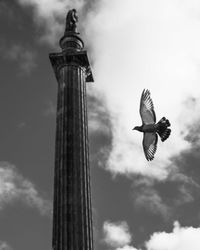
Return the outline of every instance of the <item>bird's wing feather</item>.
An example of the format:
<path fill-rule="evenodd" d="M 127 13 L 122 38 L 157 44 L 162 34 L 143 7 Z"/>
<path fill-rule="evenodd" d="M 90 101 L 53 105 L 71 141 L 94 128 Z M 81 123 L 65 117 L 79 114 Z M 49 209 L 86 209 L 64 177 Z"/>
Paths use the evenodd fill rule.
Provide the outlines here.
<path fill-rule="evenodd" d="M 156 122 L 156 116 L 155 114 L 153 102 L 150 96 L 150 91 L 144 89 L 141 96 L 140 103 L 140 113 L 143 125 L 144 124 L 151 124 Z"/>
<path fill-rule="evenodd" d="M 146 159 L 149 161 L 153 160 L 154 156 L 154 153 L 155 155 L 157 149 L 157 145 L 158 137 L 156 133 L 144 133 L 143 140 L 143 148 Z"/>

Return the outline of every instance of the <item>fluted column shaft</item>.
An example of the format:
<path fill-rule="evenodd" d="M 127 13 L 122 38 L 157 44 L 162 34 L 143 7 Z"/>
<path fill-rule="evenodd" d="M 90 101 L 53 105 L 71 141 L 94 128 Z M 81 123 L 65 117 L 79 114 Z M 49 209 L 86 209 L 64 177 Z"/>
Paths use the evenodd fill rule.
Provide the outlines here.
<path fill-rule="evenodd" d="M 56 72 L 58 83 L 56 139 L 55 167 L 54 188 L 54 203 L 53 226 L 53 250 L 93 250 L 92 223 L 91 201 L 90 180 L 89 158 L 88 129 L 86 95 L 86 77 L 85 68 L 72 60 L 70 62 L 63 66 Z"/>

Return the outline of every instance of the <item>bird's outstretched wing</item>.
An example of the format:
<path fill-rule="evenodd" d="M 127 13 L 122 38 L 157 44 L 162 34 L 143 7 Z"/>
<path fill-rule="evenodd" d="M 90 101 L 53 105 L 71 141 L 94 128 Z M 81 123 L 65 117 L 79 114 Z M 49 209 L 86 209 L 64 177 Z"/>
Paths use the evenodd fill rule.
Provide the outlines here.
<path fill-rule="evenodd" d="M 153 160 L 154 156 L 154 153 L 155 155 L 157 149 L 157 145 L 158 137 L 156 133 L 144 133 L 143 140 L 143 147 L 145 156 L 148 161 L 149 161 Z"/>
<path fill-rule="evenodd" d="M 150 91 L 144 89 L 141 96 L 140 103 L 140 113 L 143 125 L 144 124 L 151 124 L 156 122 L 156 116 L 155 114 L 153 102 L 150 96 Z"/>

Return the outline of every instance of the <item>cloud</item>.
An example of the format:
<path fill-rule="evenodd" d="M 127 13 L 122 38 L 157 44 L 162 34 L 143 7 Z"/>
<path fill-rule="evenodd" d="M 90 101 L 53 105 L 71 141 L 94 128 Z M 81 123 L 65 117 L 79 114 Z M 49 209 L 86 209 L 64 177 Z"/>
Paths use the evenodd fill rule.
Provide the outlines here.
<path fill-rule="evenodd" d="M 129 233 L 129 229 L 127 223 L 123 221 L 121 222 L 113 223 L 106 221 L 103 226 L 104 238 L 104 240 L 103 241 L 109 246 L 114 248 L 121 247 L 130 243 L 131 241 L 131 234 Z"/>
<path fill-rule="evenodd" d="M 150 237 L 144 244 L 144 249 L 147 250 L 189 250 L 187 249 L 194 250 L 199 250 L 200 246 L 200 229 L 198 226 L 197 228 L 191 227 L 181 227 L 178 221 L 175 221 L 174 224 L 173 231 L 171 232 L 154 232 Z M 112 247 L 116 250 L 141 250 L 140 248 L 136 248 L 129 243 L 131 243 L 130 239 L 129 241 L 120 241 L 121 245 L 120 247 L 116 245 L 109 245 L 109 241 L 108 240 L 108 245 Z M 126 233 L 131 237 L 130 233 L 128 230 L 128 226 L 126 222 L 122 222 L 126 225 Z M 115 230 L 113 230 L 111 226 L 108 230 L 110 234 L 114 233 L 115 235 Z"/>
<path fill-rule="evenodd" d="M 178 156 L 185 149 L 191 149 L 191 144 L 185 138 L 189 128 L 198 120 L 200 111 L 198 99 L 200 97 L 199 76 L 200 48 L 199 49 L 200 36 L 198 31 L 200 27 L 200 22 L 189 14 L 186 6 L 178 1 L 161 1 L 155 0 L 150 2 L 146 0 L 140 1 L 129 0 L 125 3 L 120 0 L 107 1 L 103 0 L 97 4 L 95 9 L 88 14 L 85 26 L 86 38 L 89 45 L 94 62 L 93 69 L 95 77 L 95 83 L 94 87 L 105 95 L 108 109 L 112 118 L 112 131 L 113 137 L 111 154 L 106 168 L 114 174 L 124 174 L 137 173 L 162 180 L 166 179 L 172 168 L 172 157 Z M 164 115 L 172 122 L 172 136 L 164 143 L 159 142 L 155 160 L 149 163 L 144 158 L 142 147 L 142 134 L 131 131 L 133 126 L 141 123 L 138 110 L 141 92 L 145 88 L 150 88 L 158 120 Z M 198 101 L 194 109 L 189 108 L 186 101 L 194 97 Z M 193 0 L 191 5 L 195 4 Z"/>
<path fill-rule="evenodd" d="M 200 189 L 199 183 L 197 182 L 182 169 L 181 172 L 178 168 L 175 172 L 175 168 L 174 171 L 169 175 L 167 179 L 163 181 L 157 180 L 143 176 L 137 176 L 133 178 L 131 187 L 132 191 L 131 194 L 131 198 L 135 212 L 141 214 L 145 213 L 151 216 L 155 216 L 160 219 L 162 219 L 166 222 L 173 221 L 178 215 L 178 218 L 184 217 L 187 220 L 192 220 L 191 213 L 191 207 L 193 207 L 192 213 L 193 213 L 195 217 L 198 212 L 199 189 Z"/>
<path fill-rule="evenodd" d="M 17 128 L 20 129 L 24 128 L 26 125 L 26 123 L 22 121 L 23 122 L 20 122 L 17 124 Z"/>
<path fill-rule="evenodd" d="M 0 50 L 3 54 L 4 59 L 15 62 L 19 68 L 20 72 L 20 74 L 24 74 L 27 75 L 31 73 L 33 69 L 35 69 L 37 65 L 36 62 L 36 54 L 33 50 L 26 48 L 19 44 L 13 44 L 9 46 L 7 46 L 2 42 Z"/>
<path fill-rule="evenodd" d="M 181 227 L 179 223 L 180 222 L 175 222 L 173 231 L 171 233 L 163 232 L 157 232 L 153 234 L 148 242 L 146 242 L 146 246 L 147 250 L 166 250 L 164 249 L 173 250 L 189 250 L 187 249 L 194 250 L 198 250 L 200 247 L 200 228 L 188 227 Z"/>
<path fill-rule="evenodd" d="M 150 178 L 144 177 L 138 177 L 133 180 L 132 187 L 132 193 L 131 197 L 133 202 L 133 206 L 136 208 L 137 212 L 139 212 L 144 213 L 144 212 L 158 216 L 161 216 L 166 222 L 171 217 L 173 209 L 174 203 L 172 202 L 173 198 L 174 197 L 171 197 L 170 202 L 170 206 L 163 197 L 167 196 L 166 195 L 166 191 L 164 195 L 160 190 L 162 188 L 156 186 L 156 181 Z"/>
<path fill-rule="evenodd" d="M 112 135 L 112 130 L 110 113 L 108 112 L 105 99 L 102 95 L 102 94 L 97 91 L 93 91 L 93 87 L 91 86 L 89 87 L 88 88 L 87 95 L 88 117 L 89 136 L 90 146 L 90 159 L 93 164 L 91 165 L 97 165 L 104 168 L 109 157 L 111 149 Z"/>
<path fill-rule="evenodd" d="M 24 7 L 29 7 L 33 8 L 34 20 L 37 26 L 38 26 L 44 29 L 40 39 L 40 41 L 45 42 L 53 46 L 58 43 L 58 39 L 60 38 L 60 35 L 64 33 L 64 29 L 65 21 L 64 21 L 67 11 L 72 8 L 77 8 L 75 9 L 80 10 L 84 5 L 85 1 L 83 0 L 17 0 L 20 5 Z"/>
<path fill-rule="evenodd" d="M 6 242 L 0 241 L 0 250 L 12 250 L 12 249 Z"/>
<path fill-rule="evenodd" d="M 93 91 L 92 86 L 89 88 L 88 89 L 88 119 L 89 133 L 102 133 L 109 136 L 112 134 L 112 130 L 110 121 L 111 119 L 109 112 L 107 109 L 106 105 L 106 101 L 101 92 L 95 91 Z"/>
<path fill-rule="evenodd" d="M 121 248 L 117 248 L 116 250 L 138 250 L 135 248 L 131 246 L 127 245 Z"/>
<path fill-rule="evenodd" d="M 139 191 L 136 196 L 134 198 L 134 204 L 139 211 L 142 208 L 149 212 L 153 213 L 155 215 L 161 215 L 165 220 L 169 219 L 170 213 L 171 215 L 171 210 L 170 206 L 165 203 L 159 193 L 153 188 L 147 187 L 149 188 L 143 188 L 143 189 L 140 194 Z"/>
<path fill-rule="evenodd" d="M 11 163 L 4 162 L 0 162 L 0 209 L 2 209 L 7 205 L 16 201 L 19 200 L 23 202 L 27 205 L 33 208 L 35 208 L 39 211 L 41 215 L 51 215 L 51 210 L 52 206 L 51 202 L 41 197 L 38 191 L 35 187 L 33 183 L 32 183 L 21 175 L 22 174 L 19 174 L 15 166 L 10 164 Z"/>

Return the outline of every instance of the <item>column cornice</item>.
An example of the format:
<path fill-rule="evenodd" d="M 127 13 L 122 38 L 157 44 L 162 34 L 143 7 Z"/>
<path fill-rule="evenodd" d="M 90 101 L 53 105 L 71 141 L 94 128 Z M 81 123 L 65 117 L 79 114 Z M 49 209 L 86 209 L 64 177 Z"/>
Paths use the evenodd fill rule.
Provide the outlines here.
<path fill-rule="evenodd" d="M 75 64 L 79 66 L 84 67 L 86 72 L 86 82 L 94 82 L 93 76 L 92 73 L 90 66 L 89 60 L 86 51 L 77 51 L 71 52 L 61 51 L 63 52 L 54 53 L 50 53 L 49 56 L 52 66 L 54 69 L 55 73 L 59 72 L 61 68 L 65 67 L 67 65 L 71 64 Z"/>

